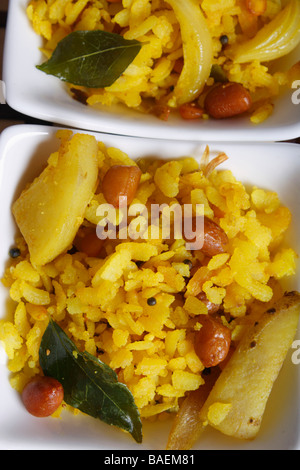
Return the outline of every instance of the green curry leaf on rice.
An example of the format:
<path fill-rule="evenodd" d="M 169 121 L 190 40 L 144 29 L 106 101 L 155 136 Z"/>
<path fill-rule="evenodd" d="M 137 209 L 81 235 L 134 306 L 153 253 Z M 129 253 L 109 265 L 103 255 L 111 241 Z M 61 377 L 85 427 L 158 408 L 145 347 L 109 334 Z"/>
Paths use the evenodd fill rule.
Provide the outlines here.
<path fill-rule="evenodd" d="M 110 86 L 115 82 L 133 60 L 142 47 L 140 42 L 133 40 L 127 40 L 120 35 L 100 30 L 95 31 L 75 31 L 71 33 L 59 42 L 50 59 L 41 65 L 37 66 L 38 69 L 46 73 L 57 77 L 72 84 L 92 88 L 98 88 Z"/>
<path fill-rule="evenodd" d="M 40 347 L 40 364 L 45 375 L 55 378 L 62 383 L 64 390 L 64 401 L 71 406 L 93 417 L 121 428 L 130 433 L 137 442 L 142 442 L 142 427 L 138 411 L 131 393 L 126 386 L 118 381 L 116 373 L 106 364 L 87 352 L 80 352 L 75 345 L 57 323 L 51 319 L 43 336 Z"/>

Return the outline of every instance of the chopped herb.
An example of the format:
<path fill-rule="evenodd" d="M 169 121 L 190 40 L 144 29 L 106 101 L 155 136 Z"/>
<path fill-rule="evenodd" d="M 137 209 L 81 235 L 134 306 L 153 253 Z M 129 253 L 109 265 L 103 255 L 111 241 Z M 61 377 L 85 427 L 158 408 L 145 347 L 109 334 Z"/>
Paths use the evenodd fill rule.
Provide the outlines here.
<path fill-rule="evenodd" d="M 210 76 L 213 78 L 214 78 L 215 82 L 223 83 L 228 82 L 228 78 L 227 78 L 226 74 L 221 66 L 217 64 L 213 64 L 211 70 Z"/>

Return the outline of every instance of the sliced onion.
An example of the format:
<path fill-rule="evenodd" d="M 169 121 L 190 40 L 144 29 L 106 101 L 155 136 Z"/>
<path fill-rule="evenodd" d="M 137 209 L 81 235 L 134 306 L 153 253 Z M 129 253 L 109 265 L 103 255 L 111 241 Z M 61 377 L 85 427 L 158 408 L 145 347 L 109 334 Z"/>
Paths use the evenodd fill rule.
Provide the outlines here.
<path fill-rule="evenodd" d="M 197 98 L 201 92 L 210 74 L 213 56 L 212 39 L 203 12 L 199 6 L 199 2 L 195 0 L 165 0 L 173 9 L 180 26 L 183 46 L 184 64 L 176 86 L 174 90 L 174 95 L 176 107 L 188 102 L 190 102 Z"/>
<path fill-rule="evenodd" d="M 276 15 L 274 19 L 259 30 L 255 37 L 243 43 L 231 47 L 228 51 L 228 56 L 236 63 L 244 63 L 256 60 L 261 62 L 274 60 L 286 55 L 294 49 L 300 42 L 300 0 L 290 0 L 286 7 Z"/>

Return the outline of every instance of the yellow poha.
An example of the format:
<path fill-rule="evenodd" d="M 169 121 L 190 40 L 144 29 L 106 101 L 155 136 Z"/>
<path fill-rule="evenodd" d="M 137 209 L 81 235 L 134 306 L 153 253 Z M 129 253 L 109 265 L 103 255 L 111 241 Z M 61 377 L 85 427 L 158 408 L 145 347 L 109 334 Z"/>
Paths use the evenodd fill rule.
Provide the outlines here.
<path fill-rule="evenodd" d="M 249 10 L 246 0 L 200 0 L 185 6 L 180 2 L 174 3 L 161 0 L 126 0 L 115 2 L 104 0 L 78 1 L 64 0 L 29 0 L 27 14 L 35 31 L 44 39 L 42 50 L 46 58 L 50 58 L 59 41 L 72 32 L 82 30 L 88 31 L 99 30 L 120 34 L 126 39 L 135 39 L 144 44 L 141 50 L 124 72 L 113 84 L 107 87 L 94 89 L 70 85 L 71 92 L 75 98 L 92 106 L 111 106 L 117 103 L 148 113 L 153 113 L 166 120 L 170 111 L 179 108 L 181 103 L 176 93 L 176 86 L 183 81 L 183 86 L 190 88 L 189 78 L 207 65 L 193 60 L 206 53 L 210 42 L 211 54 L 205 61 L 210 61 L 210 69 L 196 96 L 188 97 L 186 101 L 195 101 L 203 110 L 206 93 L 219 82 L 226 80 L 241 84 L 251 93 L 252 101 L 250 116 L 252 123 L 257 124 L 268 118 L 273 110 L 273 100 L 281 91 L 290 87 L 295 77 L 295 69 L 299 79 L 299 67 L 293 67 L 293 74 L 288 70 L 273 70 L 268 61 L 273 60 L 282 53 L 286 54 L 300 42 L 299 25 L 299 6 L 297 1 L 291 0 L 293 11 L 293 27 L 287 15 L 282 15 L 286 2 L 281 0 L 265 0 L 265 10 L 258 14 Z M 204 18 L 205 28 L 201 27 L 200 36 L 207 27 L 209 40 L 205 42 L 202 52 L 195 50 L 203 47 L 193 43 L 198 34 L 185 33 L 184 14 L 185 8 L 197 8 Z M 269 52 L 266 57 L 260 57 L 266 35 L 271 35 L 270 28 L 276 30 L 281 26 L 280 35 L 272 34 L 272 42 L 279 36 L 283 42 L 280 46 L 264 47 Z M 240 43 L 243 51 L 248 51 L 248 60 L 239 60 L 239 47 Z M 194 27 L 191 16 L 189 32 Z M 201 116 L 207 120 L 208 116 L 205 111 Z M 178 14 L 177 8 L 183 10 Z"/>
<path fill-rule="evenodd" d="M 21 256 L 12 260 L 2 280 L 15 304 L 14 318 L 1 318 L 0 323 L 0 339 L 5 343 L 12 386 L 20 392 L 30 379 L 41 372 L 39 361 L 39 346 L 50 317 L 62 327 L 79 349 L 98 357 L 117 372 L 119 380 L 128 386 L 142 417 L 151 419 L 164 413 L 178 410 L 180 399 L 190 391 L 195 390 L 205 381 L 204 366 L 194 350 L 194 335 L 200 327 L 199 315 L 208 315 L 207 301 L 218 306 L 216 316 L 232 331 L 232 345 L 238 340 L 252 305 L 258 301 L 267 305 L 278 290 L 278 280 L 295 273 L 297 253 L 291 248 L 281 248 L 281 242 L 291 222 L 291 211 L 281 205 L 276 193 L 254 187 L 249 190 L 235 178 L 231 171 L 215 169 L 206 177 L 206 166 L 187 156 L 172 162 L 179 171 L 159 160 L 139 160 L 138 164 L 142 172 L 140 184 L 132 204 L 142 203 L 149 206 L 154 203 L 170 205 L 176 202 L 181 205 L 191 203 L 193 189 L 201 189 L 211 217 L 228 235 L 227 251 L 208 258 L 201 250 L 188 251 L 182 238 L 149 238 L 147 228 L 138 240 L 106 239 L 99 256 L 89 257 L 83 251 L 73 250 L 71 246 L 52 261 L 42 266 L 32 265 L 27 245 L 21 236 L 15 242 Z M 98 152 L 99 180 L 113 164 L 137 165 L 124 152 L 109 148 L 99 141 Z M 95 209 L 104 198 L 100 183 L 86 210 L 84 220 L 76 237 L 82 238 L 88 229 L 96 230 L 97 218 Z M 72 137 L 68 131 L 58 131 L 62 147 Z M 168 172 L 168 178 L 157 178 L 163 172 Z M 217 414 L 224 415 L 224 406 Z M 121 217 L 114 222 L 120 223 Z"/>

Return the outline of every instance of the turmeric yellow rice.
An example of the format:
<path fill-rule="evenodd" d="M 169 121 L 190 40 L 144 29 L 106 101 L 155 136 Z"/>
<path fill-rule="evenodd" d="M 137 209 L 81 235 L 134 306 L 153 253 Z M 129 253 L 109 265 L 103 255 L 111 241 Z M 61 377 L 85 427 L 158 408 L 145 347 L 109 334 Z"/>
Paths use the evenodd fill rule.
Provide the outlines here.
<path fill-rule="evenodd" d="M 15 304 L 14 317 L 0 319 L 0 338 L 5 344 L 12 387 L 21 392 L 30 379 L 41 372 L 39 361 L 39 346 L 50 317 L 59 324 L 79 348 L 99 358 L 117 372 L 119 381 L 125 383 L 131 391 L 142 418 L 163 419 L 165 412 L 177 412 L 180 401 L 189 391 L 198 389 L 203 382 L 204 366 L 195 351 L 194 336 L 201 326 L 198 321 L 199 315 L 207 315 L 209 304 L 217 305 L 219 320 L 230 329 L 233 344 L 237 341 L 247 325 L 247 316 L 254 302 L 265 305 L 278 295 L 280 279 L 294 275 L 297 255 L 292 248 L 282 247 L 282 241 L 291 221 L 291 211 L 282 205 L 276 193 L 255 187 L 248 189 L 228 170 L 216 168 L 208 162 L 206 152 L 200 163 L 190 156 L 172 161 L 150 160 L 132 161 L 129 155 L 116 148 L 109 148 L 97 142 L 97 158 L 100 183 L 86 208 L 83 221 L 77 235 L 81 239 L 87 230 L 95 229 L 98 222 L 97 209 L 105 200 L 101 188 L 101 181 L 108 168 L 114 165 L 138 165 L 141 170 L 141 179 L 132 204 L 182 204 L 202 205 L 205 216 L 217 223 L 229 239 L 226 251 L 209 257 L 200 250 L 188 251 L 184 239 L 162 238 L 159 232 L 154 238 L 149 238 L 149 226 L 138 239 L 105 240 L 100 256 L 91 256 L 71 246 L 49 263 L 39 266 L 32 264 L 25 239 L 21 235 L 15 241 L 19 256 L 12 259 L 2 280 Z M 72 140 L 72 131 L 58 131 L 61 142 L 61 151 L 65 151 Z M 49 157 L 49 164 L 56 165 L 58 152 Z M 137 215 L 130 220 L 141 223 L 141 216 Z M 119 225 L 122 217 L 117 217 L 113 224 Z M 59 415 L 64 403 L 54 415 Z"/>
<path fill-rule="evenodd" d="M 290 52 L 300 41 L 299 27 L 300 13 L 298 2 L 294 0 L 264 0 L 264 11 L 255 11 L 255 1 L 241 0 L 190 0 L 186 2 L 170 0 L 76 0 L 32 0 L 28 3 L 27 14 L 34 29 L 44 40 L 42 48 L 45 58 L 49 59 L 58 43 L 73 31 L 101 30 L 121 34 L 124 38 L 139 40 L 143 45 L 139 53 L 119 78 L 110 86 L 103 88 L 88 88 L 70 85 L 72 96 L 92 106 L 110 106 L 118 102 L 137 110 L 154 113 L 162 119 L 167 119 L 170 110 L 179 109 L 181 102 L 193 101 L 203 110 L 206 93 L 221 80 L 242 84 L 251 94 L 252 102 L 249 117 L 254 124 L 264 121 L 273 112 L 273 99 L 300 75 L 299 64 L 290 70 L 281 70 L 271 64 L 278 58 Z M 295 8 L 293 21 L 286 15 L 282 15 L 288 2 L 288 8 Z M 247 57 L 239 60 L 239 43 Z M 199 117 L 206 119 L 210 117 L 205 110 Z M 195 85 L 194 95 L 189 97 L 189 90 Z M 279 36 L 283 42 L 279 47 L 276 42 Z M 197 13 L 198 24 L 194 18 L 193 12 Z M 266 40 L 267 35 L 273 38 L 271 42 Z"/>

